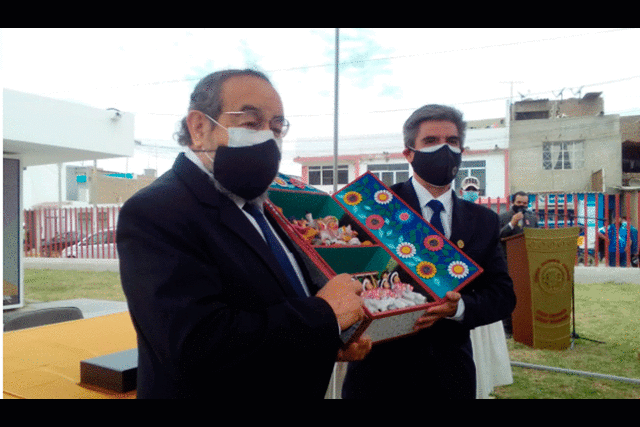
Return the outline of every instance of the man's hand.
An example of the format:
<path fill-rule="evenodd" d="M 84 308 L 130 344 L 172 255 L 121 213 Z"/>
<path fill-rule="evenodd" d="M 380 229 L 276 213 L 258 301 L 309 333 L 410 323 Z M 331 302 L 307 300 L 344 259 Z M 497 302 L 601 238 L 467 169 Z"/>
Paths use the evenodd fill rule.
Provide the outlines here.
<path fill-rule="evenodd" d="M 336 360 L 339 361 L 358 361 L 363 359 L 370 351 L 372 347 L 372 341 L 370 337 L 366 335 L 362 335 L 355 341 L 350 344 L 347 348 L 339 350 Z"/>
<path fill-rule="evenodd" d="M 432 326 L 437 321 L 443 318 L 455 316 L 457 310 L 459 301 L 461 297 L 460 293 L 451 291 L 446 293 L 445 298 L 441 303 L 428 308 L 422 316 L 418 319 L 416 321 L 414 325 L 414 330 L 424 329 Z"/>
<path fill-rule="evenodd" d="M 363 305 L 363 301 L 360 295 L 362 292 L 362 284 L 357 280 L 353 280 L 351 275 L 344 273 L 333 278 L 315 295 L 325 300 L 330 305 L 334 312 L 339 323 L 341 330 L 345 330 L 363 318 L 364 314 Z"/>
<path fill-rule="evenodd" d="M 513 227 L 515 228 L 518 224 L 524 217 L 524 214 L 521 212 L 517 212 L 519 213 L 514 214 L 510 222 L 512 226 Z"/>

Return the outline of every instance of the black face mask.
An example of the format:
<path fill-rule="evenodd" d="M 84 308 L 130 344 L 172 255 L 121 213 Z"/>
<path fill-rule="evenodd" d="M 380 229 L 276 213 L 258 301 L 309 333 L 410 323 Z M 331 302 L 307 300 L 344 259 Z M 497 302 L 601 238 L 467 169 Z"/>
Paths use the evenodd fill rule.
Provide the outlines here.
<path fill-rule="evenodd" d="M 512 205 L 512 211 L 513 209 L 514 213 L 525 212 L 526 210 L 526 206 L 520 206 Z"/>
<path fill-rule="evenodd" d="M 436 186 L 445 186 L 451 182 L 455 177 L 459 169 L 461 162 L 461 150 L 453 148 L 448 144 L 444 144 L 440 147 L 435 147 L 435 149 L 427 152 L 423 151 L 419 151 L 409 147 L 408 148 L 414 152 L 414 158 L 411 164 L 416 174 L 425 181 Z"/>
<path fill-rule="evenodd" d="M 266 191 L 277 175 L 281 158 L 280 151 L 274 138 L 261 143 L 249 146 L 237 147 L 219 146 L 215 155 L 213 166 L 213 173 L 216 180 L 225 188 L 231 192 L 247 200 L 251 200 L 261 195 Z"/>

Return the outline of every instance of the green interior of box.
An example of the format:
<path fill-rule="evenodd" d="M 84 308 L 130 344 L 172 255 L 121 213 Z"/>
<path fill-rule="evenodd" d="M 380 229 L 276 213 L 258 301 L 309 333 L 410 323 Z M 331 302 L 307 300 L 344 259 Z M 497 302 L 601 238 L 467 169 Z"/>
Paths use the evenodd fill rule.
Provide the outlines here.
<path fill-rule="evenodd" d="M 375 246 L 347 246 L 343 247 L 314 247 L 321 256 L 337 274 L 345 273 L 352 274 L 374 271 L 382 271 L 386 269 L 391 257 L 383 248 Z"/>
<path fill-rule="evenodd" d="M 269 191 L 269 199 L 277 206 L 282 209 L 283 213 L 287 218 L 304 219 L 307 212 L 310 212 L 314 218 L 325 217 L 331 215 L 337 217 L 339 221 L 345 214 L 344 210 L 328 195 L 324 193 L 315 194 L 298 192 L 276 191 Z"/>

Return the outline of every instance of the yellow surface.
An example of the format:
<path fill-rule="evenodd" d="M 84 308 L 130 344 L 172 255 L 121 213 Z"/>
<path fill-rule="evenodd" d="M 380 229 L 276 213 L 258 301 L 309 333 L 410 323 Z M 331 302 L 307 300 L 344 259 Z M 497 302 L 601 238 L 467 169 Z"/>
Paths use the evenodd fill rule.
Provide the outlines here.
<path fill-rule="evenodd" d="M 572 306 L 572 299 L 574 268 L 576 253 L 576 240 L 580 230 L 576 227 L 553 229 L 541 229 L 525 228 L 524 231 L 529 262 L 529 269 L 531 289 L 533 328 L 533 348 L 539 348 L 561 350 L 570 347 L 570 317 Z"/>
<path fill-rule="evenodd" d="M 114 314 L 3 333 L 3 398 L 47 399 L 60 398 L 65 399 L 88 398 L 135 398 L 137 392 L 119 393 L 104 389 L 80 384 L 80 364 L 82 360 L 130 349 L 136 347 L 136 335 L 128 312 Z"/>

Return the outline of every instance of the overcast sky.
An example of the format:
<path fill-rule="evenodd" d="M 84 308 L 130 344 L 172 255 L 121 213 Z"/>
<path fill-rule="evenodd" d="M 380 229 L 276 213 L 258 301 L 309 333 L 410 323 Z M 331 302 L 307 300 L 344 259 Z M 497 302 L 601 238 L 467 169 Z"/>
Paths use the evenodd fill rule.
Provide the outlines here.
<path fill-rule="evenodd" d="M 135 114 L 135 138 L 151 146 L 149 152 L 168 161 L 177 153 L 172 138 L 177 123 L 186 113 L 189 96 L 197 81 L 208 73 L 226 68 L 256 68 L 267 73 L 282 98 L 292 128 L 285 142 L 285 151 L 290 157 L 296 138 L 333 136 L 335 29 L 2 29 L 2 71 L 3 87 L 103 108 L 115 108 Z M 339 135 L 351 135 L 400 132 L 403 122 L 413 110 L 427 103 L 442 103 L 457 106 L 468 120 L 504 117 L 512 88 L 515 102 L 523 96 L 554 99 L 575 97 L 591 92 L 602 92 L 606 114 L 640 115 L 640 56 L 637 51 L 640 40 L 640 29 L 344 29 L 340 29 Z"/>

